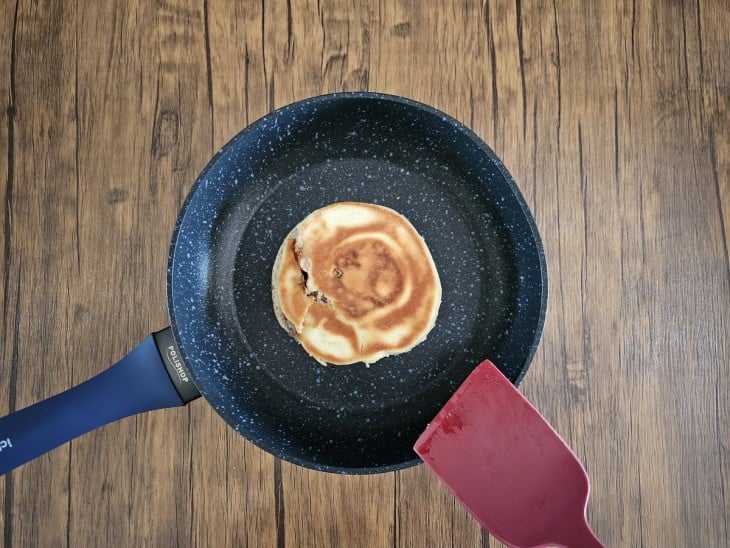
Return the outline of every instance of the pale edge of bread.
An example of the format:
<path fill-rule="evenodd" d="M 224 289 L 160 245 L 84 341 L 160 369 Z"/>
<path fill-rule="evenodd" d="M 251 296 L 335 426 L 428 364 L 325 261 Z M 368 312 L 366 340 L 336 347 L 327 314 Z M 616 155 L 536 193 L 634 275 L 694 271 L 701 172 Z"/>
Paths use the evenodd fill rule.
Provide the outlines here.
<path fill-rule="evenodd" d="M 279 249 L 274 264 L 272 271 L 271 289 L 274 312 L 278 322 L 284 330 L 285 330 L 293 337 L 298 340 L 296 328 L 288 319 L 285 315 L 282 309 L 278 291 L 279 281 L 279 277 L 281 269 L 281 263 L 288 248 L 288 243 L 290 239 L 296 240 L 299 234 L 298 225 L 287 235 Z"/>

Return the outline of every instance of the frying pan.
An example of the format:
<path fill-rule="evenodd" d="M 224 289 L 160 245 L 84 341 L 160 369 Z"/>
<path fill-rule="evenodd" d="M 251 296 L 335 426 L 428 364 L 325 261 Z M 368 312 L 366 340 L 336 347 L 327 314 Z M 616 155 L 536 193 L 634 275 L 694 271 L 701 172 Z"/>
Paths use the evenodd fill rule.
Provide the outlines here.
<path fill-rule="evenodd" d="M 534 220 L 510 175 L 491 149 L 461 123 L 428 106 L 404 98 L 371 93 L 340 93 L 307 99 L 278 109 L 244 129 L 216 154 L 197 179 L 181 209 L 171 240 L 167 277 L 170 327 L 147 338 L 124 359 L 90 380 L 59 395 L 0 419 L 0 474 L 100 425 L 136 413 L 184 404 L 201 394 L 229 425 L 253 443 L 282 459 L 318 470 L 342 473 L 375 473 L 403 468 L 420 462 L 412 447 L 420 433 L 477 364 L 488 356 L 514 384 L 522 380 L 540 339 L 546 307 L 547 287 L 545 259 Z M 279 245 L 297 223 L 315 209 L 337 201 L 371 202 L 391 207 L 407 217 L 429 245 L 442 282 L 443 298 L 437 322 L 428 339 L 406 354 L 389 357 L 372 365 L 322 366 L 311 358 L 277 323 L 271 303 L 271 270 Z"/>

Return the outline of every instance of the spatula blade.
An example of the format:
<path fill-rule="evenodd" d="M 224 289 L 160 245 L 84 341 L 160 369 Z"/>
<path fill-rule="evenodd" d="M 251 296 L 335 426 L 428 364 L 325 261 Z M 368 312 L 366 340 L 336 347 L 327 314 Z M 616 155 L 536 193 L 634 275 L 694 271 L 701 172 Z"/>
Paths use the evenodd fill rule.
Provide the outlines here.
<path fill-rule="evenodd" d="M 494 536 L 509 545 L 520 547 L 546 546 L 591 547 L 603 546 L 590 530 L 584 516 L 589 492 L 588 477 L 578 459 L 553 428 L 495 366 L 488 360 L 481 363 L 454 394 L 418 439 L 414 447 L 415 451 L 449 488 L 479 522 Z"/>

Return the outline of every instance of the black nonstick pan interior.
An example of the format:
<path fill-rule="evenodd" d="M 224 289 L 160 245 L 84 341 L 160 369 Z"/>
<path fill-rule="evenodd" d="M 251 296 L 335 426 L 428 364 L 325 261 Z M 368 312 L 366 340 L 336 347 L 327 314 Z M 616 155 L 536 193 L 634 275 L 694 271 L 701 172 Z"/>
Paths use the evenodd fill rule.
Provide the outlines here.
<path fill-rule="evenodd" d="M 415 439 L 467 375 L 482 360 L 489 357 L 512 382 L 519 383 L 529 364 L 541 333 L 547 292 L 544 256 L 534 222 L 514 183 L 495 155 L 465 127 L 437 111 L 409 100 L 374 94 L 334 94 L 289 105 L 256 122 L 232 140 L 207 166 L 186 201 L 173 237 L 169 265 L 168 299 L 173 333 L 196 384 L 218 413 L 235 429 L 257 445 L 289 461 L 321 470 L 349 473 L 383 472 L 419 463 L 412 449 Z M 439 271 L 444 295 L 436 325 L 424 342 L 407 353 L 383 359 L 372 365 L 322 366 L 311 358 L 277 323 L 271 303 L 271 271 L 278 248 L 291 229 L 312 210 L 337 201 L 359 201 L 383 204 L 405 215 L 425 239 Z"/>

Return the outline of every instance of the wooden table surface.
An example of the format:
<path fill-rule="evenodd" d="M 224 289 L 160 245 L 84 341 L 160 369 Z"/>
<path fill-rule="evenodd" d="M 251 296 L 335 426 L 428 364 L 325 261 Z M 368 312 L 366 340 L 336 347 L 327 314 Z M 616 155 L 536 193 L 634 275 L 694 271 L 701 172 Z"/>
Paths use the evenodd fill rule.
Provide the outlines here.
<path fill-rule="evenodd" d="M 575 450 L 592 478 L 589 521 L 608 546 L 727 546 L 730 479 L 729 321 L 730 143 L 730 11 L 726 0 L 546 2 L 534 0 L 490 0 L 486 2 L 298 0 L 236 3 L 223 1 L 83 2 L 3 0 L 0 15 L 0 214 L 2 282 L 0 410 L 3 414 L 57 393 L 100 372 L 151 331 L 166 326 L 166 251 L 177 211 L 196 176 L 217 149 L 243 127 L 275 108 L 311 95 L 344 90 L 372 90 L 407 96 L 442 109 L 472 127 L 504 160 L 534 213 L 547 250 L 550 296 L 544 336 L 522 389 Z M 201 399 L 186 407 L 129 418 L 79 438 L 0 479 L 0 529 L 5 546 L 405 546 L 498 546 L 424 466 L 368 477 L 321 474 L 276 460 L 236 434 Z"/>

